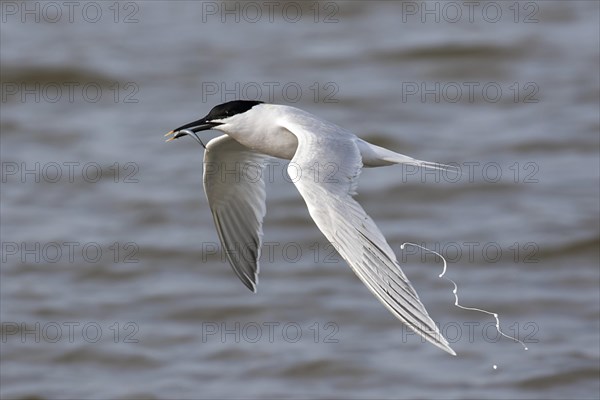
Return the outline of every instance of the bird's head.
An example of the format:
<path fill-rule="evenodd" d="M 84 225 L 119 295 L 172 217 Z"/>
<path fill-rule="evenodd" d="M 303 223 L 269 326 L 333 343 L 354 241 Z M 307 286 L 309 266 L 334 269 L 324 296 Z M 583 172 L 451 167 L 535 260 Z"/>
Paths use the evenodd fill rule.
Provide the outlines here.
<path fill-rule="evenodd" d="M 189 135 L 193 137 L 202 144 L 196 133 L 200 131 L 213 129 L 223 125 L 235 123 L 235 117 L 245 113 L 257 105 L 263 103 L 262 101 L 239 100 L 235 100 L 215 106 L 206 116 L 200 119 L 181 126 L 167 133 L 165 136 L 172 136 L 167 141 L 177 139 L 183 136 Z"/>

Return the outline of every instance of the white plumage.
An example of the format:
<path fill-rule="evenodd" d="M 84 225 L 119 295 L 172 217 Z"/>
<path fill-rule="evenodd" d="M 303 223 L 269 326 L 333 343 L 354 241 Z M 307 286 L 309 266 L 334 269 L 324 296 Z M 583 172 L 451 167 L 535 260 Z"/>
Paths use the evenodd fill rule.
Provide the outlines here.
<path fill-rule="evenodd" d="M 293 164 L 288 170 L 315 223 L 365 285 L 395 316 L 430 342 L 451 354 L 455 354 L 430 317 L 415 291 L 400 267 L 394 253 L 373 221 L 353 198 L 362 166 L 375 167 L 400 163 L 447 170 L 448 166 L 417 160 L 368 143 L 346 130 L 302 110 L 292 107 L 244 101 L 236 101 L 217 106 L 205 117 L 168 133 L 176 138 L 189 134 L 197 138 L 196 132 L 208 129 L 218 129 L 226 134 L 210 141 L 206 147 L 204 185 L 219 237 L 235 272 L 249 289 L 256 291 L 262 235 L 262 223 L 265 212 L 265 183 L 263 179 L 249 179 L 245 175 L 220 174 L 210 173 L 215 164 L 231 171 L 250 162 L 254 168 L 261 168 L 268 157 L 276 157 L 291 160 Z"/>

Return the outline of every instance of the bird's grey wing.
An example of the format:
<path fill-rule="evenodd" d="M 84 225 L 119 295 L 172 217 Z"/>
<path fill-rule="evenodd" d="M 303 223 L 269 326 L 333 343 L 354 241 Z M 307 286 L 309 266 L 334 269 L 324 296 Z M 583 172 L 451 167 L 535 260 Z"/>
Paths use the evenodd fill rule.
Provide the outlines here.
<path fill-rule="evenodd" d="M 283 126 L 298 137 L 298 148 L 288 168 L 289 174 L 306 203 L 310 214 L 316 224 L 356 274 L 371 291 L 396 317 L 433 344 L 454 355 L 455 354 L 430 317 L 411 284 L 399 266 L 394 253 L 373 221 L 352 197 L 354 193 L 362 166 L 362 160 L 355 136 L 326 125 L 319 126 L 312 121 L 282 121 Z"/>
<path fill-rule="evenodd" d="M 222 246 L 235 273 L 248 288 L 255 293 L 258 280 L 259 264 L 262 241 L 262 225 L 266 210 L 265 200 L 266 196 L 263 174 L 264 161 L 269 157 L 253 151 L 243 146 L 227 135 L 222 135 L 210 141 L 205 152 L 204 163 L 204 188 Z"/>

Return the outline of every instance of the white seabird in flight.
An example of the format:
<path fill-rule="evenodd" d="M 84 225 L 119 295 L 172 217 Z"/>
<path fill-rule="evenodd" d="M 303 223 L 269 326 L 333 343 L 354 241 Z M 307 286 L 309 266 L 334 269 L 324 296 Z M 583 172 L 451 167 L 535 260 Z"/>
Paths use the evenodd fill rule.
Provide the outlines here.
<path fill-rule="evenodd" d="M 266 212 L 264 179 L 246 179 L 242 177 L 206 172 L 216 165 L 222 166 L 223 170 L 230 171 L 247 164 L 261 168 L 270 157 L 291 160 L 288 171 L 305 202 L 315 223 L 365 285 L 396 317 L 427 340 L 451 354 L 456 355 L 427 312 L 416 292 L 398 264 L 395 254 L 373 221 L 353 198 L 362 167 L 376 167 L 400 164 L 439 169 L 449 169 L 444 165 L 418 160 L 369 143 L 340 127 L 297 108 L 254 101 L 236 100 L 216 106 L 204 117 L 167 133 L 171 140 L 190 134 L 202 144 L 196 132 L 213 129 L 226 133 L 209 141 L 206 147 L 204 162 L 204 187 L 221 243 L 236 274 L 248 288 L 255 292 L 258 278 L 263 219 Z M 245 246 L 245 252 L 239 252 L 239 245 Z"/>

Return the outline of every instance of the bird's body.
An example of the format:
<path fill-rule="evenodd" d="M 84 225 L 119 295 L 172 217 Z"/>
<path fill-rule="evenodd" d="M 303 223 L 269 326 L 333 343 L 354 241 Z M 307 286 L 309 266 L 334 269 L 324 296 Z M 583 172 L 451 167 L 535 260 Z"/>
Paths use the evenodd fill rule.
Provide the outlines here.
<path fill-rule="evenodd" d="M 416 293 L 399 266 L 394 253 L 373 221 L 353 198 L 361 168 L 400 164 L 407 164 L 431 168 L 446 169 L 443 165 L 417 160 L 366 142 L 347 130 L 294 107 L 247 101 L 235 101 L 216 106 L 206 117 L 170 132 L 174 139 L 189 134 L 199 139 L 195 132 L 208 129 L 218 129 L 226 134 L 209 141 L 205 152 L 204 185 L 219 237 L 234 271 L 247 287 L 255 292 L 258 275 L 260 252 L 262 241 L 262 223 L 266 210 L 265 180 L 215 173 L 219 170 L 235 171 L 240 165 L 250 165 L 260 169 L 271 156 L 291 161 L 288 171 L 292 180 L 303 198 L 315 223 L 357 275 L 380 301 L 398 318 L 432 343 L 450 353 L 455 354 L 432 321 Z"/>

